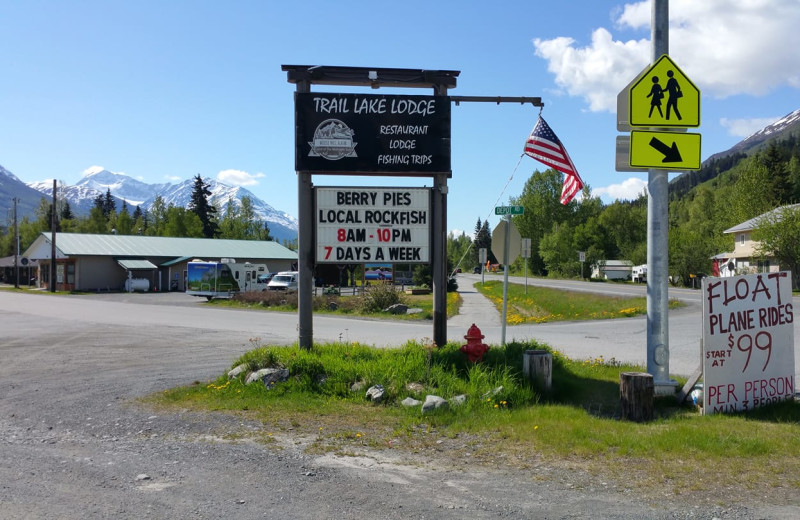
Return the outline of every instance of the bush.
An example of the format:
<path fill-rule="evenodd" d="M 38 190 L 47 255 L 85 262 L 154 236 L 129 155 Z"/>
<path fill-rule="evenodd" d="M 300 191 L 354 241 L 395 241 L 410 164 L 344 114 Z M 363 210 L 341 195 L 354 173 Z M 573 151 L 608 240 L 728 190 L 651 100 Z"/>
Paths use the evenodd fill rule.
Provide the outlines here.
<path fill-rule="evenodd" d="M 366 288 L 362 296 L 360 296 L 360 311 L 368 313 L 380 312 L 389 307 L 398 303 L 402 303 L 401 293 L 396 290 L 392 284 L 379 283 Z"/>

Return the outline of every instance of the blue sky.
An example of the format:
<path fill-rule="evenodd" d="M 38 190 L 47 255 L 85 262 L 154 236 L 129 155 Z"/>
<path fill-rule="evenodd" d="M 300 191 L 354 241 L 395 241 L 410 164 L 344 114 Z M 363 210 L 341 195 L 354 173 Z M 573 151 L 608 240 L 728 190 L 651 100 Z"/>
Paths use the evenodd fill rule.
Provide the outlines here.
<path fill-rule="evenodd" d="M 461 70 L 453 95 L 543 97 L 543 116 L 564 143 L 584 181 L 606 202 L 641 194 L 647 175 L 615 172 L 616 94 L 648 64 L 650 56 L 650 3 L 594 0 L 476 2 L 470 1 L 330 1 L 82 0 L 68 1 L 0 0 L 0 71 L 0 164 L 26 182 L 56 178 L 72 185 L 90 168 L 99 166 L 152 183 L 185 180 L 197 174 L 244 186 L 278 210 L 297 215 L 296 177 L 294 172 L 293 91 L 280 65 L 326 65 Z M 702 158 L 725 150 L 753 132 L 800 107 L 800 0 L 671 0 L 670 5 L 670 56 L 702 92 Z M 518 165 L 524 142 L 537 119 L 538 109 L 530 105 L 463 103 L 452 110 L 452 178 L 449 182 L 448 229 L 472 231 L 478 218 L 497 222 L 492 209 L 518 195 L 532 172 L 546 167 L 525 156 Z M 315 185 L 424 185 L 429 179 L 314 176 Z M 400 91 L 352 88 L 350 92 L 395 94 Z M 405 94 L 430 94 L 406 88 Z"/>

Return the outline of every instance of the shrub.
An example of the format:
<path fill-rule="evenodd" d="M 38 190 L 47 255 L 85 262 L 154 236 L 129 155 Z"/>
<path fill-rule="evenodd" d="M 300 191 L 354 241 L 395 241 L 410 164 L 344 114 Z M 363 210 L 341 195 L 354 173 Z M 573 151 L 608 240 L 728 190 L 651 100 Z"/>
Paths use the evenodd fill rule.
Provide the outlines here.
<path fill-rule="evenodd" d="M 360 307 L 361 311 L 367 313 L 380 312 L 389 307 L 395 304 L 402 303 L 401 293 L 396 290 L 392 284 L 379 283 L 368 287 L 360 298 Z"/>

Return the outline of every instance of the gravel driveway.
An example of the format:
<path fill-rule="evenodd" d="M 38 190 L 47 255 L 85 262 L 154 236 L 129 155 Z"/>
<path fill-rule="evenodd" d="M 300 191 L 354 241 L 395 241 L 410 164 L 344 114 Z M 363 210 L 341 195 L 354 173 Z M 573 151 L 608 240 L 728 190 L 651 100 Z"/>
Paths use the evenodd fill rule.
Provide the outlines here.
<path fill-rule="evenodd" d="M 407 519 L 558 518 L 799 518 L 800 505 L 730 504 L 721 501 L 692 503 L 690 495 L 649 497 L 645 501 L 618 482 L 599 482 L 580 469 L 542 465 L 529 469 L 474 467 L 447 456 L 446 448 L 413 459 L 397 450 L 360 452 L 344 457 L 308 455 L 301 440 L 284 431 L 271 445 L 248 441 L 248 433 L 263 432 L 263 426 L 228 414 L 155 411 L 135 402 L 136 398 L 176 386 L 213 379 L 229 367 L 234 358 L 250 348 L 250 331 L 215 329 L 213 325 L 249 313 L 224 309 L 196 309 L 191 301 L 130 299 L 128 295 L 73 297 L 0 293 L 0 519 L 189 518 Z M 161 314 L 204 312 L 197 325 L 138 319 L 137 309 L 152 313 L 155 304 Z M 105 318 L 122 312 L 131 316 L 128 324 Z"/>

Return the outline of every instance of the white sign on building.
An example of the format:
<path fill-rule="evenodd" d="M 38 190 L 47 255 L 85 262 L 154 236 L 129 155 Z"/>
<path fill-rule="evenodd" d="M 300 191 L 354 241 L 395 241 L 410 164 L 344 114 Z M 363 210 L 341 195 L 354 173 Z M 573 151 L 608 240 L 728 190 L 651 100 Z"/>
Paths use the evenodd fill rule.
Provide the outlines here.
<path fill-rule="evenodd" d="M 390 263 L 430 263 L 431 200 L 429 188 L 322 187 L 316 187 L 316 263 L 363 263 L 367 262 Z"/>
<path fill-rule="evenodd" d="M 704 414 L 745 410 L 792 398 L 795 393 L 795 374 L 791 272 L 777 272 L 722 278 L 704 278 L 703 283 L 703 350 Z"/>

